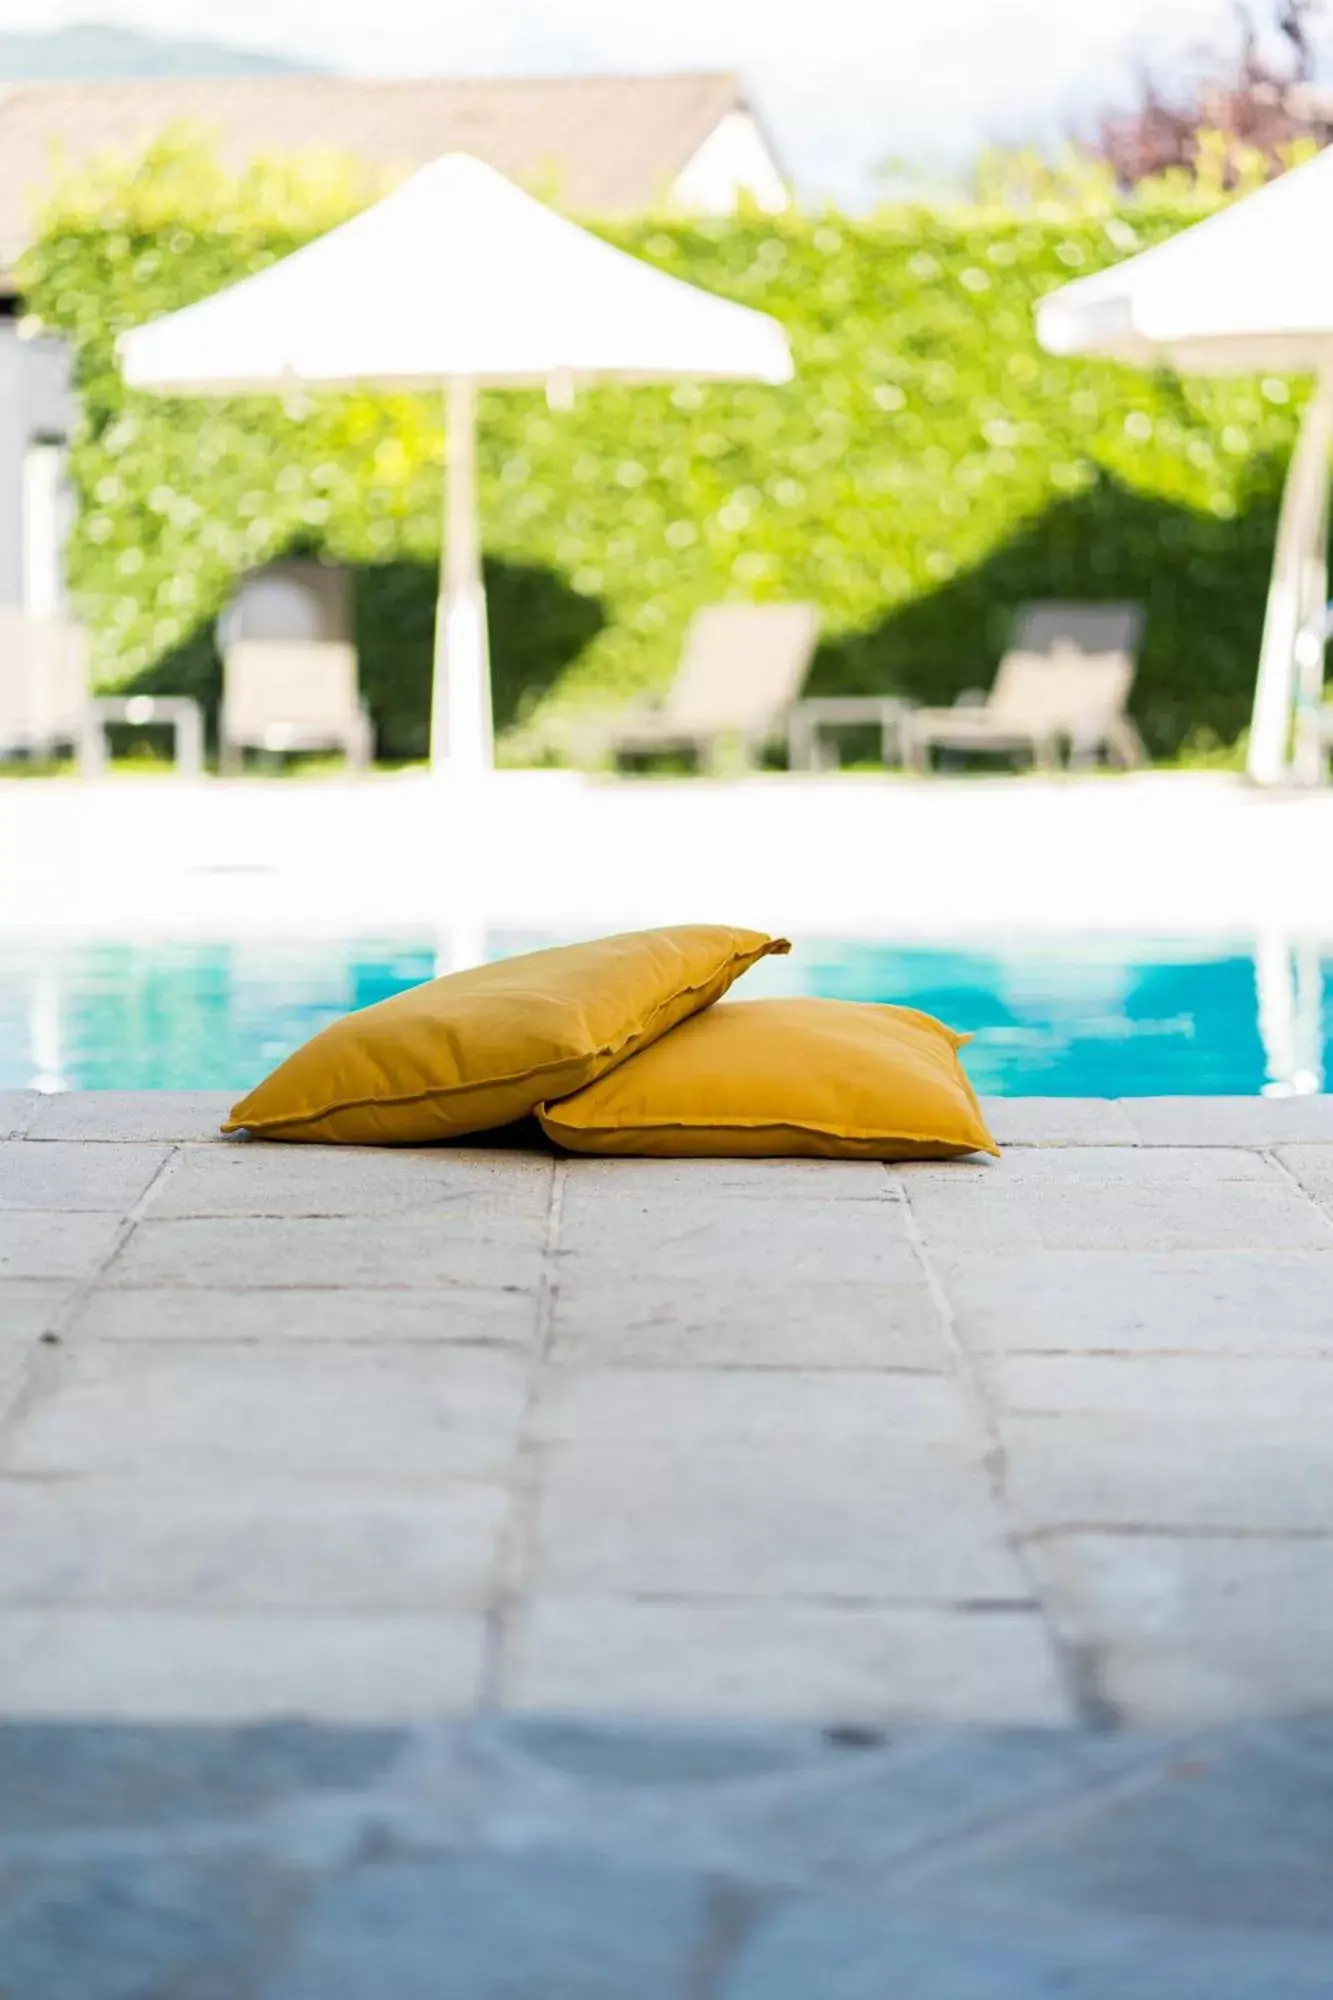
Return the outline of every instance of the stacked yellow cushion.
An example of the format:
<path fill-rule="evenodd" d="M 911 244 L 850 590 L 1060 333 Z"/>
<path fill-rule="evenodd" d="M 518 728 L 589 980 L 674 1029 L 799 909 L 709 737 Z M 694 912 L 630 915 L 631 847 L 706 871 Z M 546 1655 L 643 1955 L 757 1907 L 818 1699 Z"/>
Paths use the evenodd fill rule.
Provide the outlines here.
<path fill-rule="evenodd" d="M 561 1146 L 583 1153 L 669 1156 L 807 1156 L 900 1159 L 945 1157 L 997 1149 L 956 1052 L 965 1040 L 928 1015 L 907 1008 L 819 999 L 734 1000 L 700 1013 L 583 1090 L 538 1109 L 542 1128 Z"/>
<path fill-rule="evenodd" d="M 758 958 L 791 949 L 786 940 L 727 926 L 686 926 L 634 933 L 532 953 L 426 983 L 333 1023 L 296 1051 L 234 1108 L 223 1131 L 245 1130 L 270 1139 L 352 1144 L 421 1144 L 493 1129 L 577 1091 L 720 997 Z"/>

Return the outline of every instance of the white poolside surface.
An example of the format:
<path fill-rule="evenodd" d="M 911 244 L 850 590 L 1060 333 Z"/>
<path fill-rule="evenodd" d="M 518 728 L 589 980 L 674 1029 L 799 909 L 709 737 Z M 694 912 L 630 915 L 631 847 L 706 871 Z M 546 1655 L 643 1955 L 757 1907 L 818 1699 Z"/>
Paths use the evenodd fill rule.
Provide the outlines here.
<path fill-rule="evenodd" d="M 957 934 L 979 928 L 1260 933 L 1333 936 L 1333 793 L 1261 793 L 1228 776 L 1169 774 L 1057 780 L 762 777 L 741 783 L 592 781 L 564 772 L 499 772 L 482 792 L 451 792 L 418 772 L 363 780 L 176 782 L 169 779 L 0 783 L 0 924 L 7 929 L 351 933 L 426 926 L 472 934 L 484 926 L 578 933 L 659 922 L 722 921 L 832 935 Z"/>
<path fill-rule="evenodd" d="M 1333 1098 L 994 1103 L 1002 1161 L 894 1168 L 862 1163 L 593 1163 L 486 1149 L 366 1153 L 218 1141 L 219 1097 L 7 1094 L 0 1117 L 0 1715 L 229 1719 L 291 1713 L 356 1720 L 526 1710 L 712 1718 L 1178 1727 L 1327 1709 L 1333 1665 Z M 587 786 L 562 776 L 500 778 L 484 802 L 449 801 L 418 778 L 326 783 L 0 785 L 0 924 L 142 931 L 509 925 L 559 931 L 698 916 L 808 931 L 961 930 L 972 924 L 1333 934 L 1333 798 L 1260 797 L 1224 780 Z"/>

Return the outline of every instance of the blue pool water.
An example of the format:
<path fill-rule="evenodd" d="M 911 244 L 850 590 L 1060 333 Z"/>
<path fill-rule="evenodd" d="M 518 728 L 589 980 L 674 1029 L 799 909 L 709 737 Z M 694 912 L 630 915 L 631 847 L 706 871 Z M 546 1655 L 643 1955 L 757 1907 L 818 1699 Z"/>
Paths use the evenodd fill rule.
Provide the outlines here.
<path fill-rule="evenodd" d="M 986 942 L 956 947 L 862 941 L 805 941 L 785 960 L 769 960 L 746 979 L 748 995 L 792 993 L 895 1002 L 921 1007 L 975 1036 L 965 1058 L 978 1089 L 1001 1095 L 1283 1094 L 1323 1089 L 1333 1070 L 1333 953 L 1290 943 L 1100 940 Z M 0 941 L 0 1087 L 244 1090 L 320 1025 L 435 975 L 438 957 L 432 940 L 357 939 L 303 943 L 234 939 L 226 942 Z M 495 957 L 542 940 L 492 935 L 488 947 Z"/>

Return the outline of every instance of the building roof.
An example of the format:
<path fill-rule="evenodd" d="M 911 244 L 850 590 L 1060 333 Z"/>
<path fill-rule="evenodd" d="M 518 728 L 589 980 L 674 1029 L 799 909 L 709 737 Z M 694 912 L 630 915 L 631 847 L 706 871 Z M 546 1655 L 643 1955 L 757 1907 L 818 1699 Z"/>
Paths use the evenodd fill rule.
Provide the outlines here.
<path fill-rule="evenodd" d="M 740 80 L 728 72 L 701 72 L 659 76 L 375 80 L 323 75 L 271 75 L 0 85 L 0 262 L 8 261 L 30 236 L 35 213 L 60 161 L 67 168 L 99 153 L 136 154 L 167 126 L 181 122 L 211 129 L 226 160 L 235 166 L 264 153 L 338 152 L 389 170 L 411 170 L 451 150 L 466 150 L 582 215 L 642 212 L 664 193 L 726 114 L 745 107 Z"/>

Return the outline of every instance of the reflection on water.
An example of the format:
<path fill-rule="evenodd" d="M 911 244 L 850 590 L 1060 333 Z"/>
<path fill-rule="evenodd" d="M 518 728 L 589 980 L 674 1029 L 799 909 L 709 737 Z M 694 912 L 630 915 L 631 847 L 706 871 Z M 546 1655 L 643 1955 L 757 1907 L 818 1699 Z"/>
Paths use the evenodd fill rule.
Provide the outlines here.
<path fill-rule="evenodd" d="M 806 941 L 788 959 L 763 961 L 745 980 L 749 995 L 795 993 L 912 1004 L 974 1035 L 965 1059 L 979 1090 L 1004 1095 L 1300 1094 L 1323 1089 L 1331 1065 L 1333 955 L 1308 942 L 1269 934 L 1251 945 L 1208 941 L 1009 940 L 957 948 L 862 941 Z M 0 943 L 0 1088 L 244 1090 L 321 1025 L 478 955 L 479 939 L 445 937 L 297 942 L 263 940 L 130 942 L 52 939 Z M 490 932 L 484 946 L 495 957 L 545 940 Z"/>

